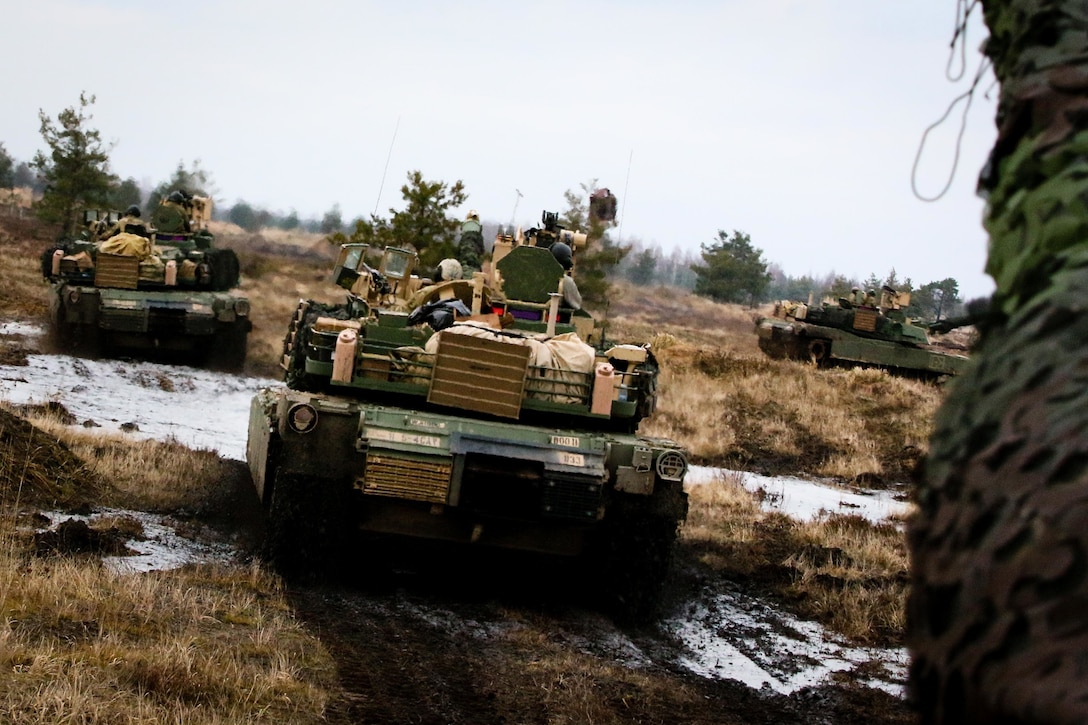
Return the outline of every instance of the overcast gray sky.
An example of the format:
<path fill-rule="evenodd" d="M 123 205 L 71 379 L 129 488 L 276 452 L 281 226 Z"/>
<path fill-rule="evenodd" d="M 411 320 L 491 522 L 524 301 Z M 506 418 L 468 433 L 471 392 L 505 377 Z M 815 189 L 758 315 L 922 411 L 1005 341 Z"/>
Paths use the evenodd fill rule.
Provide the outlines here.
<path fill-rule="evenodd" d="M 984 82 L 968 117 L 956 175 L 947 196 L 932 204 L 918 200 L 911 191 L 911 169 L 923 132 L 968 85 L 945 80 L 956 0 L 728 0 L 499 2 L 227 0 L 165 3 L 130 0 L 7 0 L 0 37 L 7 61 L 0 85 L 0 140 L 15 159 L 28 161 L 42 145 L 38 109 L 54 117 L 86 91 L 97 96 L 91 125 L 112 143 L 112 170 L 157 185 L 181 162 L 198 161 L 212 175 L 221 205 L 242 200 L 271 210 L 318 217 L 338 203 L 346 220 L 400 206 L 399 188 L 413 169 L 429 180 L 464 182 L 472 207 L 486 220 L 510 222 L 537 224 L 543 210 L 563 210 L 563 192 L 595 179 L 620 197 L 622 239 L 696 251 L 723 230 L 746 231 L 765 257 L 791 274 L 900 275 L 918 284 L 955 276 L 966 298 L 992 292 L 975 180 L 995 137 L 991 80 Z M 920 192 L 936 195 L 952 170 L 959 112 L 931 138 L 917 175 Z M 967 76 L 976 72 L 983 30 L 976 21 L 968 41 Z"/>

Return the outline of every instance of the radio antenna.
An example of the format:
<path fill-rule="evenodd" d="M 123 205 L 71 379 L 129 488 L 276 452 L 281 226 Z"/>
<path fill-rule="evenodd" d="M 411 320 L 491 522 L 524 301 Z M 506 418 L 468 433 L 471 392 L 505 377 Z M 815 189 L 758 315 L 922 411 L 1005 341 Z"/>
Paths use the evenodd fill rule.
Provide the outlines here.
<path fill-rule="evenodd" d="M 399 127 L 400 120 L 400 116 L 398 116 L 387 156 L 387 158 L 383 172 L 375 205 L 372 216 L 376 216 L 386 177 L 390 161 L 393 148 Z"/>
<path fill-rule="evenodd" d="M 617 242 L 622 241 L 622 228 L 625 216 L 624 211 L 626 203 L 628 192 L 630 174 L 633 156 L 633 149 L 631 149 L 629 156 L 629 160 L 625 182 L 623 198 L 621 202 L 620 213 L 620 223 L 617 232 Z"/>
<path fill-rule="evenodd" d="M 516 225 L 516 212 L 519 202 L 523 195 L 519 190 L 515 188 L 516 196 L 515 202 L 511 217 L 511 229 Z"/>

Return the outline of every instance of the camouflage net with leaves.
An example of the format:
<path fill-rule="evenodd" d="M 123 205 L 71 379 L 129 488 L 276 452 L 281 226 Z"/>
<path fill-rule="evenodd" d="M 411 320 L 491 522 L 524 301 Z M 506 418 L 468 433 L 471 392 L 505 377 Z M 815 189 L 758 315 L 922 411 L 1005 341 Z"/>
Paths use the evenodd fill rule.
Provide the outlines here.
<path fill-rule="evenodd" d="M 985 48 L 1002 88 L 997 120 L 1000 134 L 979 184 L 988 201 L 985 225 L 991 236 L 988 270 L 997 283 L 992 316 L 970 371 L 958 378 L 938 416 L 918 498 L 919 512 L 909 529 L 913 576 L 908 604 L 908 641 L 912 657 L 910 684 L 923 723 L 1088 722 L 1088 509 L 1088 4 L 1047 0 L 987 0 L 982 7 L 992 35 Z"/>

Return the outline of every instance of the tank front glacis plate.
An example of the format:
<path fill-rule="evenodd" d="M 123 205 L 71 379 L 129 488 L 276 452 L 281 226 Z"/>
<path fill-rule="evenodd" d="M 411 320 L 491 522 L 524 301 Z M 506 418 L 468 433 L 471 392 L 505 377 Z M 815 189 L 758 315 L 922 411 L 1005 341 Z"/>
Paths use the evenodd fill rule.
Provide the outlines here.
<path fill-rule="evenodd" d="M 535 489 L 544 506 L 531 514 L 535 516 L 553 512 L 597 518 L 596 505 L 567 512 L 562 501 L 549 499 L 553 494 L 571 499 L 600 496 L 606 484 L 623 474 L 622 490 L 635 495 L 652 495 L 656 473 L 664 480 L 681 480 L 686 466 L 683 452 L 672 443 L 619 433 L 553 428 L 462 417 L 372 404 L 333 396 L 274 389 L 265 393 L 263 409 L 268 410 L 268 395 L 279 398 L 272 426 L 280 438 L 279 468 L 288 472 L 351 481 L 365 494 L 458 506 L 466 502 L 461 495 L 493 486 L 509 489 L 524 486 Z M 673 458 L 663 474 L 657 462 L 668 454 Z M 503 492 L 496 490 L 493 497 L 501 498 Z"/>
<path fill-rule="evenodd" d="M 358 449 L 385 449 L 419 454 L 448 456 L 472 453 L 542 463 L 549 470 L 599 477 L 605 474 L 604 462 L 607 451 L 606 439 L 599 434 L 565 431 L 412 411 L 394 408 L 371 407 L 361 410 Z"/>
<path fill-rule="evenodd" d="M 56 298 L 63 307 L 66 320 L 80 324 L 95 325 L 104 330 L 131 333 L 144 333 L 160 331 L 195 336 L 213 335 L 225 324 L 233 324 L 242 317 L 235 311 L 239 303 L 248 311 L 248 299 L 226 292 L 158 291 L 126 290 L 61 284 L 56 287 Z"/>

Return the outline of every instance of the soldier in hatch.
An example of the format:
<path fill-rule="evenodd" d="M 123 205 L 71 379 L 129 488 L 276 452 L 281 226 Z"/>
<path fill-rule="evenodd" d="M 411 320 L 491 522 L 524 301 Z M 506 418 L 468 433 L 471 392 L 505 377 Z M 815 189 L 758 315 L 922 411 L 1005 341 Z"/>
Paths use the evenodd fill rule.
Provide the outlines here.
<path fill-rule="evenodd" d="M 555 242 L 551 247 L 552 254 L 564 269 L 564 276 L 560 279 L 559 291 L 562 296 L 563 306 L 577 310 L 581 309 L 582 304 L 581 295 L 573 278 L 570 273 L 573 266 L 573 252 L 570 246 L 563 242 Z"/>
<path fill-rule="evenodd" d="M 124 214 L 104 237 L 109 238 L 121 233 L 135 234 L 149 239 L 151 235 L 147 226 L 141 218 L 141 213 L 138 205 L 131 205 L 126 209 Z"/>
<path fill-rule="evenodd" d="M 484 256 L 484 243 L 482 233 L 482 226 L 479 220 L 479 215 L 475 210 L 471 210 L 461 226 L 457 256 L 466 277 L 471 277 L 472 272 L 481 270 Z"/>

